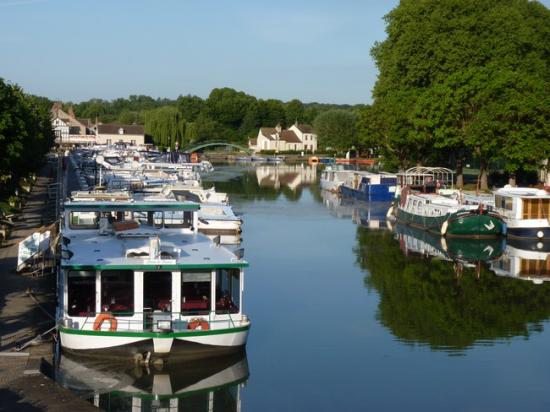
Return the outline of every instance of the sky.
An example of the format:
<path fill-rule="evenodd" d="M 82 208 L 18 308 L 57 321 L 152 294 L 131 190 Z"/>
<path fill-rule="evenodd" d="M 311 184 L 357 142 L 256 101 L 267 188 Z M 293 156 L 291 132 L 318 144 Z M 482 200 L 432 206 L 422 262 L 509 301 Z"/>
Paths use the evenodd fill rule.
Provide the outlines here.
<path fill-rule="evenodd" d="M 264 99 L 274 98 L 286 101 L 297 98 L 304 102 L 315 102 L 346 104 L 370 103 L 377 72 L 369 51 L 376 41 L 383 41 L 385 37 L 384 15 L 398 4 L 398 0 L 314 0 L 308 1 L 214 0 L 0 0 L 0 77 L 19 85 L 27 92 L 57 100 L 78 102 L 92 98 L 112 99 L 137 94 L 169 98 L 190 94 L 206 98 L 213 88 L 230 87 Z M 546 6 L 550 8 L 550 0 L 542 0 Z"/>

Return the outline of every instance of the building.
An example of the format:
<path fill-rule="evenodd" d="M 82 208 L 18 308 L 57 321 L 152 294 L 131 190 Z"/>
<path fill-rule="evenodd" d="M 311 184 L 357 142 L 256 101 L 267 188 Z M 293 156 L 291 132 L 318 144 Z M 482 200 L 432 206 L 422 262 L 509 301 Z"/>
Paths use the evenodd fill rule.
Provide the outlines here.
<path fill-rule="evenodd" d="M 261 127 L 256 138 L 249 139 L 248 147 L 255 152 L 266 151 L 283 152 L 294 151 L 315 153 L 317 150 L 317 135 L 313 132 L 313 128 L 309 125 L 303 124 L 296 123 L 287 129 L 283 129 L 279 123 L 275 128 Z"/>
<path fill-rule="evenodd" d="M 95 136 L 91 133 L 90 126 L 90 119 L 77 119 L 74 114 L 72 107 L 66 113 L 62 108 L 61 103 L 55 103 L 52 107 L 51 111 L 52 125 L 56 138 L 56 143 L 61 144 L 91 144 L 95 143 Z"/>
<path fill-rule="evenodd" d="M 111 123 L 109 124 L 97 124 L 94 128 L 97 144 L 125 144 L 134 146 L 143 145 L 145 144 L 145 140 L 144 127 L 141 125 L 128 125 Z"/>

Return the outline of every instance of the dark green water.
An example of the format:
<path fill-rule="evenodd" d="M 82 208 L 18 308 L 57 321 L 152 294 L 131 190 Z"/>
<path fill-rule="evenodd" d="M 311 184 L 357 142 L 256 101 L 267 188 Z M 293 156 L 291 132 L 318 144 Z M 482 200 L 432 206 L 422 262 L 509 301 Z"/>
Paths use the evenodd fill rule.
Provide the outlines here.
<path fill-rule="evenodd" d="M 245 258 L 251 263 L 245 278 L 244 310 L 253 321 L 246 356 L 212 363 L 181 376 L 181 371 L 152 372 L 137 377 L 141 372 L 105 369 L 105 377 L 126 379 L 128 388 L 137 388 L 146 396 L 137 403 L 127 392 L 80 388 L 81 395 L 95 401 L 101 406 L 113 410 L 155 410 L 208 410 L 277 411 L 355 411 L 359 410 L 398 411 L 543 411 L 550 409 L 550 336 L 548 319 L 550 315 L 550 285 L 501 275 L 514 273 L 518 251 L 499 243 L 446 243 L 399 227 L 390 232 L 378 219 L 384 216 L 386 205 L 340 205 L 338 200 L 319 192 L 316 169 L 297 167 L 259 167 L 216 166 L 216 170 L 207 180 L 219 191 L 228 192 L 235 211 L 243 215 Z M 223 384 L 180 397 L 177 402 L 170 395 L 195 383 L 229 370 L 234 374 Z M 531 252 L 538 258 L 530 262 L 530 278 L 542 280 L 538 275 L 548 268 L 548 254 Z M 498 275 L 491 268 L 500 270 Z"/>

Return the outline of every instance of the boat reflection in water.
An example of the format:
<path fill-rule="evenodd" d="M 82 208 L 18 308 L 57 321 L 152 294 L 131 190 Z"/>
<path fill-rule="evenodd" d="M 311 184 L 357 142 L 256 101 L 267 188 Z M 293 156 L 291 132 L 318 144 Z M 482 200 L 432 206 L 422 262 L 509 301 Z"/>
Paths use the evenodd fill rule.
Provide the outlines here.
<path fill-rule="evenodd" d="M 404 225 L 396 224 L 392 228 L 399 242 L 402 252 L 407 256 L 411 254 L 415 254 L 427 257 L 434 257 L 440 259 L 454 262 L 455 273 L 460 274 L 464 267 L 472 267 L 476 269 L 476 273 L 479 277 L 482 262 L 488 262 L 499 258 L 502 254 L 505 247 L 505 243 L 504 239 L 498 238 L 481 239 L 463 238 L 445 238 L 429 232 Z"/>
<path fill-rule="evenodd" d="M 128 364 L 115 364 L 111 362 L 76 359 L 64 354 L 60 356 L 56 373 L 56 381 L 105 411 L 176 411 L 180 410 L 191 411 L 240 411 L 240 391 L 250 375 L 245 351 L 239 354 L 207 360 L 184 363 L 151 364 L 147 366 Z"/>
<path fill-rule="evenodd" d="M 380 201 L 361 202 L 343 198 L 337 194 L 323 189 L 320 193 L 324 204 L 330 211 L 332 215 L 339 218 L 346 219 L 351 219 L 355 224 L 373 229 L 386 229 L 386 217 L 387 211 L 392 202 Z"/>
<path fill-rule="evenodd" d="M 550 249 L 547 244 L 540 241 L 535 242 L 529 249 L 524 249 L 527 245 L 512 240 L 507 244 L 505 252 L 501 259 L 491 264 L 491 269 L 496 275 L 531 281 L 535 284 L 541 284 L 550 280 Z"/>
<path fill-rule="evenodd" d="M 450 356 L 463 355 L 472 347 L 508 343 L 516 337 L 525 339 L 544 330 L 550 315 L 550 281 L 540 285 L 494 275 L 488 268 L 507 258 L 510 248 L 503 250 L 502 244 L 493 240 L 488 240 L 447 239 L 444 244 L 439 237 L 398 225 L 393 232 L 357 228 L 355 253 L 357 263 L 365 272 L 364 283 L 367 288 L 376 291 L 380 298 L 376 319 L 394 335 L 397 341 L 410 346 L 428 346 L 431 350 L 447 352 Z"/>

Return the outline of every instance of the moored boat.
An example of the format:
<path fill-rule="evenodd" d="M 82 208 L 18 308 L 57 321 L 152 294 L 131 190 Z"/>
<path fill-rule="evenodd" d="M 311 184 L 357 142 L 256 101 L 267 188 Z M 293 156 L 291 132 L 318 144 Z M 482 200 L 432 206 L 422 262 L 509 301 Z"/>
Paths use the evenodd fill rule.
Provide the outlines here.
<path fill-rule="evenodd" d="M 467 205 L 461 204 L 460 200 L 443 196 L 433 193 L 420 193 L 405 187 L 401 191 L 398 201 L 393 205 L 393 212 L 399 222 L 448 237 L 474 237 L 479 238 L 501 236 L 506 235 L 506 225 L 498 214 L 483 207 L 483 205 Z"/>
<path fill-rule="evenodd" d="M 501 215 L 506 223 L 508 230 L 508 236 L 511 238 L 537 239 L 539 240 L 550 239 L 550 191 L 533 188 L 515 187 L 507 186 L 497 190 L 494 194 L 495 211 Z"/>
<path fill-rule="evenodd" d="M 340 192 L 343 197 L 356 199 L 362 201 L 389 201 L 394 199 L 397 183 L 397 176 L 389 173 L 372 173 L 364 171 L 356 171 L 351 174 L 346 175 L 346 180 L 340 187 Z"/>
<path fill-rule="evenodd" d="M 146 354 L 155 357 L 186 358 L 202 358 L 231 353 L 242 348 L 246 343 L 250 322 L 242 309 L 244 270 L 248 265 L 246 261 L 198 232 L 198 203 L 165 199 L 161 201 L 106 200 L 102 201 L 69 201 L 65 205 L 62 235 L 62 256 L 58 285 L 59 303 L 57 315 L 62 350 L 82 355 L 128 357 Z"/>
<path fill-rule="evenodd" d="M 320 181 L 320 185 L 321 189 L 328 191 L 337 193 L 340 191 L 340 187 L 344 184 L 349 175 L 355 172 L 352 170 L 346 170 L 342 168 L 330 166 L 327 166 L 321 173 Z"/>

